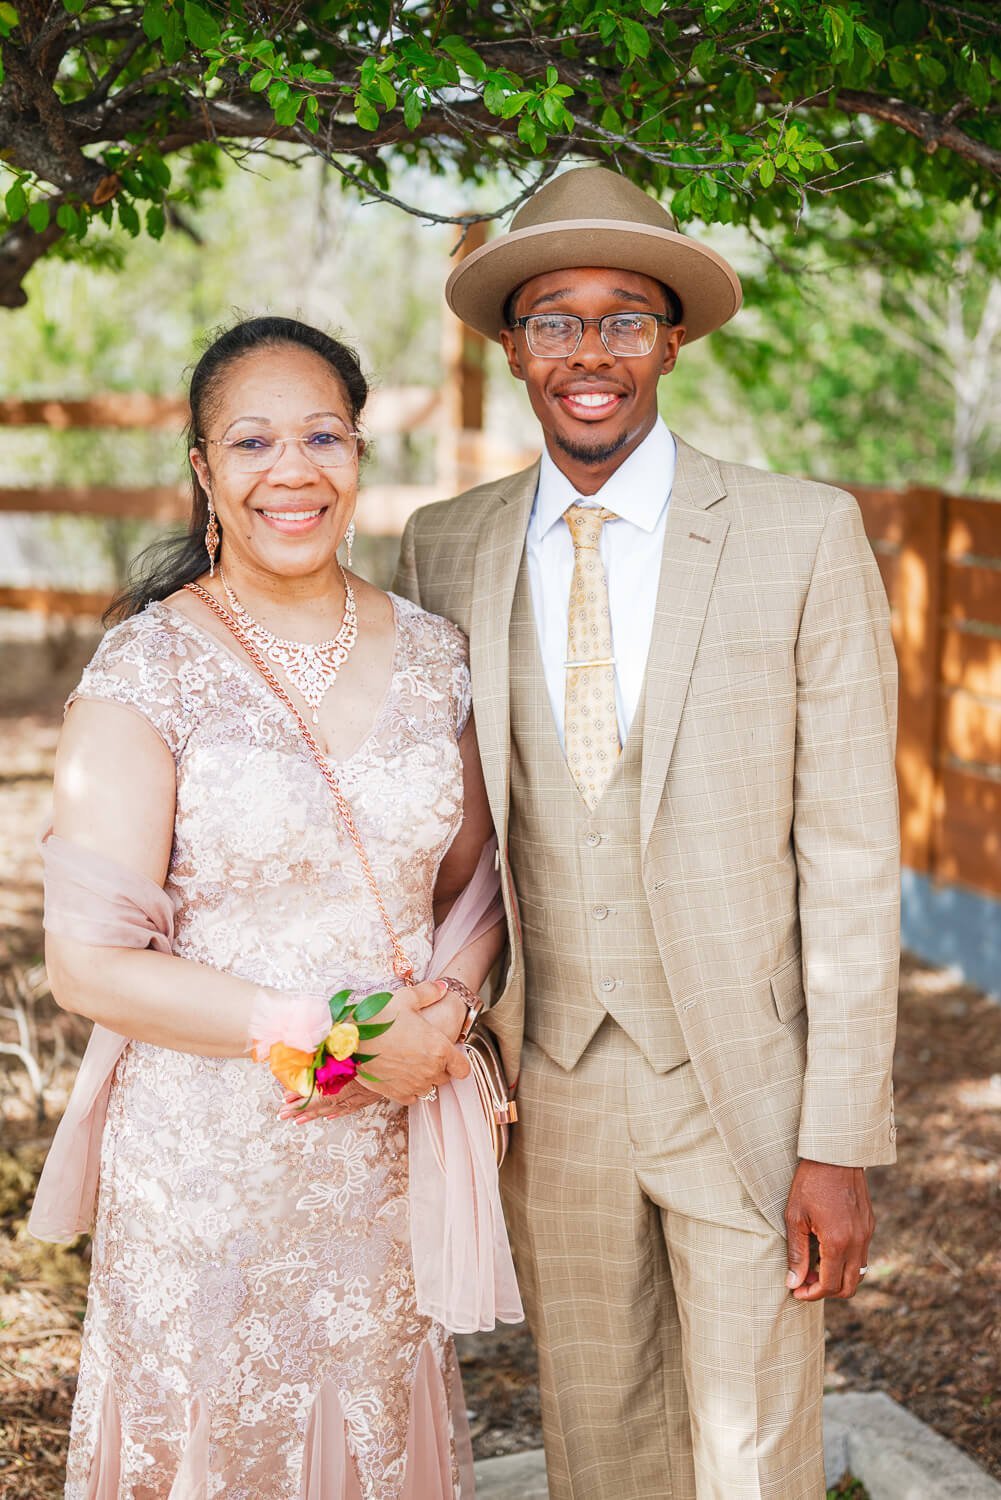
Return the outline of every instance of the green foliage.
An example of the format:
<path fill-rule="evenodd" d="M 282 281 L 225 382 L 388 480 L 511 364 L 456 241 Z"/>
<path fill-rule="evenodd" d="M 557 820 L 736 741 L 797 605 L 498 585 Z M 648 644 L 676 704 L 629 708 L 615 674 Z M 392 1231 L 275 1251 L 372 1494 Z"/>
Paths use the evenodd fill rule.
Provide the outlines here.
<path fill-rule="evenodd" d="M 472 186 L 502 165 L 517 171 L 567 154 L 610 162 L 671 202 L 678 220 L 747 225 L 768 234 L 799 224 L 804 241 L 821 233 L 833 205 L 853 220 L 878 221 L 881 252 L 892 261 L 903 249 L 894 188 L 902 185 L 934 203 L 966 202 L 990 219 L 996 215 L 1001 116 L 992 103 L 1001 74 L 1001 25 L 989 0 L 828 0 L 695 0 L 684 9 L 656 0 L 535 0 L 530 12 L 460 0 L 442 9 L 439 0 L 291 4 L 272 11 L 208 0 L 109 0 L 99 7 L 63 0 L 62 36 L 42 48 L 37 22 L 0 3 L 0 50 L 8 69 L 0 85 L 0 124 L 22 126 L 6 159 L 17 178 L 7 191 L 0 231 L 24 218 L 41 234 L 42 202 L 79 253 L 112 198 L 127 234 L 161 236 L 170 214 L 216 188 L 223 155 L 274 134 L 328 157 L 359 190 L 383 194 L 408 166 L 453 173 Z M 44 122 L 60 110 L 80 153 L 71 162 Z"/>
<path fill-rule="evenodd" d="M 772 259 L 744 279 L 748 309 L 707 343 L 740 395 L 740 405 L 750 411 L 758 437 L 773 463 L 818 477 L 875 484 L 939 484 L 954 491 L 1000 491 L 1001 476 L 1001 245 L 979 216 L 953 209 L 935 210 L 911 198 L 899 205 L 936 264 L 932 276 L 902 267 L 883 273 L 866 264 L 866 240 L 850 222 L 839 225 L 856 263 L 840 264 L 818 246 L 799 276 Z"/>

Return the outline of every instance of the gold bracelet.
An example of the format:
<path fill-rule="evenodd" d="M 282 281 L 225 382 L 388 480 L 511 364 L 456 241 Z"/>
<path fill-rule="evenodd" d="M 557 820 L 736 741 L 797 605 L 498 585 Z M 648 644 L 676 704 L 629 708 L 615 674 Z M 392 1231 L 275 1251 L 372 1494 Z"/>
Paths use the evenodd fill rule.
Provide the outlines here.
<path fill-rule="evenodd" d="M 457 1040 L 457 1045 L 461 1045 L 467 1042 L 475 1024 L 484 1007 L 484 1001 L 461 981 L 451 976 L 443 975 L 440 979 L 448 985 L 448 991 L 456 993 L 465 1003 L 467 1010 L 467 1015 Z"/>

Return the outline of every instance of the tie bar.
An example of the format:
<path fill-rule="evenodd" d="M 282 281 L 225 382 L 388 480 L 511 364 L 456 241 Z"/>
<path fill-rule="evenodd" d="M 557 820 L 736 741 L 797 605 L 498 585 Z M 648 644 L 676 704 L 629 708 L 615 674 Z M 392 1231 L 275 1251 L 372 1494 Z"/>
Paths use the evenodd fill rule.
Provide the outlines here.
<path fill-rule="evenodd" d="M 599 667 L 614 667 L 615 663 L 615 657 L 607 658 L 578 661 L 565 660 L 564 667 L 568 669 Z"/>

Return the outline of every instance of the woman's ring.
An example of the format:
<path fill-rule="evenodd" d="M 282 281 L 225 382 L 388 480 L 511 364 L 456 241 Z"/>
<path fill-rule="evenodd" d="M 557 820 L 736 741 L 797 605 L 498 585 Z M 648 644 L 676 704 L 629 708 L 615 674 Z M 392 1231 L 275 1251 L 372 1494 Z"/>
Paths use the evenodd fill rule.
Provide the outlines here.
<path fill-rule="evenodd" d="M 431 1089 L 419 1098 L 425 1102 L 433 1102 L 437 1099 L 438 1093 L 437 1085 L 432 1085 Z"/>
<path fill-rule="evenodd" d="M 863 1276 L 867 1273 L 869 1269 L 868 1265 L 864 1265 L 859 1268 L 859 1277 Z"/>

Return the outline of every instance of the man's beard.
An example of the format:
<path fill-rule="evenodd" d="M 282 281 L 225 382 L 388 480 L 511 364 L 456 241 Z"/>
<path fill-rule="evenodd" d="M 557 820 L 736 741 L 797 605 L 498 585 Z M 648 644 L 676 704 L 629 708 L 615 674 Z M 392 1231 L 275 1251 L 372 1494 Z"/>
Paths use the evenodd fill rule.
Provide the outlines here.
<path fill-rule="evenodd" d="M 585 445 L 566 438 L 558 433 L 554 434 L 555 443 L 565 454 L 574 460 L 588 466 L 602 466 L 629 442 L 629 433 L 624 431 L 614 440 L 603 444 Z"/>

